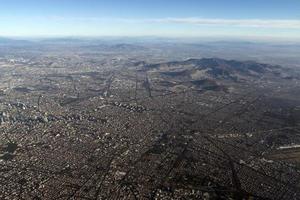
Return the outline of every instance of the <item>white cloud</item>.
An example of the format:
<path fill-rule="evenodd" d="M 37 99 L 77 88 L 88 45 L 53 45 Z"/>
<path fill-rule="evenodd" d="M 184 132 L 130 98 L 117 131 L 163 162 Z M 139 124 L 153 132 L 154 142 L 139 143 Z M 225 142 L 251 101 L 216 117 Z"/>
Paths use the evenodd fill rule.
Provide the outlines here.
<path fill-rule="evenodd" d="M 135 18 L 119 18 L 85 17 L 79 17 L 57 16 L 45 16 L 41 17 L 22 18 L 24 20 L 42 20 L 60 22 L 66 23 L 70 22 L 99 23 L 110 23 L 110 22 L 127 24 L 144 23 L 171 24 L 184 24 L 212 26 L 239 27 L 266 28 L 289 29 L 300 29 L 300 19 L 284 19 L 286 20 L 280 19 L 233 19 L 211 18 L 201 18 L 197 17 L 187 18 L 139 18 L 141 19 Z M 4 20 L 7 18 L 0 18 L 0 19 Z"/>
<path fill-rule="evenodd" d="M 196 17 L 192 18 L 159 18 L 147 19 L 125 18 L 109 18 L 87 17 L 82 17 L 72 18 L 56 16 L 48 17 L 48 19 L 52 20 L 61 21 L 74 21 L 97 22 L 109 22 L 114 21 L 112 22 L 127 23 L 158 23 L 187 24 L 202 25 L 221 26 L 244 27 L 268 28 L 281 28 L 285 29 L 287 28 L 296 29 L 300 29 L 300 20 L 294 19 L 287 20 L 277 19 L 223 19 L 201 18 Z"/>
<path fill-rule="evenodd" d="M 198 17 L 192 18 L 159 18 L 147 19 L 125 18 L 107 18 L 87 17 L 71 18 L 61 17 L 52 17 L 49 19 L 70 21 L 101 22 L 110 22 L 110 21 L 122 23 L 154 23 L 183 24 L 202 25 L 219 26 L 242 27 L 266 28 L 292 29 L 300 29 L 300 20 L 294 19 L 287 20 L 277 19 L 224 19 L 196 18 Z"/>
<path fill-rule="evenodd" d="M 300 20 L 285 20 L 263 19 L 217 19 L 195 18 L 165 18 L 163 19 L 159 19 L 147 20 L 150 21 L 160 23 L 169 23 L 186 24 L 203 25 L 224 26 L 228 26 L 247 27 L 268 28 L 283 28 L 300 29 Z"/>

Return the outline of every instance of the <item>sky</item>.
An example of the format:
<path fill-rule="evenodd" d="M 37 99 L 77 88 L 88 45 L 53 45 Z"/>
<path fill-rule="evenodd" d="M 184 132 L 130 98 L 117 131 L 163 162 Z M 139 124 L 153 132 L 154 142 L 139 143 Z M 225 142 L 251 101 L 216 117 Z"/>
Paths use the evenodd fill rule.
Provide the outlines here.
<path fill-rule="evenodd" d="M 0 36 L 21 37 L 78 36 L 151 36 L 174 37 L 226 37 L 259 38 L 300 39 L 300 0 L 188 0 L 78 0 L 0 0 Z"/>

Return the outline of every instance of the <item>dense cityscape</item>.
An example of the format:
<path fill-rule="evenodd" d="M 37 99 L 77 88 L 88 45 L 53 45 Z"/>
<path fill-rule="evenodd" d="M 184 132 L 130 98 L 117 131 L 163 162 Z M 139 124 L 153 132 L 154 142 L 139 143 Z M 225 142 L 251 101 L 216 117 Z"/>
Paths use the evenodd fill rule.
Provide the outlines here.
<path fill-rule="evenodd" d="M 153 56 L 143 60 L 138 60 L 131 55 L 135 52 L 143 52 L 137 56 L 141 58 L 151 50 L 138 46 L 122 44 L 109 45 L 101 52 L 98 47 L 93 51 L 83 48 L 69 54 L 65 48 L 56 47 L 55 51 L 45 50 L 36 51 L 33 46 L 25 53 L 1 48 L 8 54 L 2 54 L 0 59 L 1 103 L 1 152 L 0 157 L 1 199 L 248 199 L 295 199 L 300 195 L 299 146 L 300 142 L 299 131 L 300 116 L 299 91 L 299 71 L 277 65 L 263 64 L 251 61 L 241 61 L 212 58 L 197 58 L 172 61 L 167 58 Z"/>
<path fill-rule="evenodd" d="M 0 0 L 0 200 L 300 200 L 300 0 L 250 0 L 108 0 Z"/>

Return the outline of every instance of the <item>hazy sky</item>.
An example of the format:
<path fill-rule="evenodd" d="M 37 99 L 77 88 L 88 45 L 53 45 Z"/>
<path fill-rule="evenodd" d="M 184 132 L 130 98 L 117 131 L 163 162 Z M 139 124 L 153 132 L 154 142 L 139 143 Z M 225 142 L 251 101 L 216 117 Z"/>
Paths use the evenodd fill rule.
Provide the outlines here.
<path fill-rule="evenodd" d="M 282 39 L 300 38 L 300 0 L 189 0 L 81 0 L 0 0 L 0 35 L 3 36 L 159 36 L 182 37 L 221 36 L 242 37 L 278 37 Z"/>

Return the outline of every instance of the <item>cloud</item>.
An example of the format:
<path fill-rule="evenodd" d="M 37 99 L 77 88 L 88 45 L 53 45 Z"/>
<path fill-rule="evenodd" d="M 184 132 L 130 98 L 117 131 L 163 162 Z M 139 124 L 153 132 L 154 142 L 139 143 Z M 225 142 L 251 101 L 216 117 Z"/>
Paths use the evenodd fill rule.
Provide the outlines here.
<path fill-rule="evenodd" d="M 163 19 L 158 19 L 148 20 L 150 21 L 158 23 L 165 23 L 184 24 L 205 25 L 220 26 L 224 26 L 243 27 L 247 27 L 266 28 L 280 28 L 284 29 L 288 28 L 293 29 L 300 29 L 300 20 L 284 20 L 262 19 L 217 19 L 195 18 L 165 18 Z"/>
<path fill-rule="evenodd" d="M 186 24 L 202 26 L 212 26 L 233 27 L 237 27 L 260 28 L 266 28 L 289 29 L 300 29 L 300 19 L 289 19 L 285 20 L 281 19 L 237 19 L 205 18 L 194 17 L 190 18 L 113 18 L 91 17 L 79 17 L 57 16 L 44 16 L 42 17 L 38 17 L 30 18 L 30 20 L 38 20 L 36 19 L 42 20 L 60 22 L 69 23 L 67 22 L 100 23 L 109 23 L 111 22 L 125 24 L 147 23 L 168 24 Z"/>
<path fill-rule="evenodd" d="M 300 29 L 300 20 L 292 20 L 294 19 L 289 20 L 273 19 L 221 19 L 199 18 L 161 18 L 147 19 L 125 18 L 99 18 L 95 17 L 83 18 L 85 17 L 79 18 L 70 18 L 72 19 L 56 17 L 56 19 L 66 20 L 66 19 L 74 21 L 80 21 L 103 22 L 108 22 L 110 21 L 122 23 L 155 23 L 178 24 L 182 24 L 203 25 L 218 26 L 241 27 L 264 28 L 268 28 L 291 29 Z"/>

